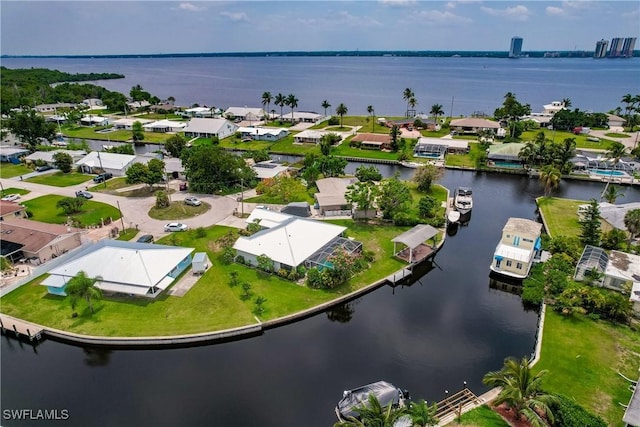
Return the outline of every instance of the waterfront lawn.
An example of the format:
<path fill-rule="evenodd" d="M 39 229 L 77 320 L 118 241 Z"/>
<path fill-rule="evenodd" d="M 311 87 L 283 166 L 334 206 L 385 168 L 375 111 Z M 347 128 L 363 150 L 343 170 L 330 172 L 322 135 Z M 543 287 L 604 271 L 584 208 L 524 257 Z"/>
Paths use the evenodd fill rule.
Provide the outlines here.
<path fill-rule="evenodd" d="M 67 222 L 68 217 L 60 208 L 56 207 L 57 202 L 65 198 L 64 196 L 54 195 L 45 195 L 22 203 L 32 214 L 31 219 L 47 223 L 59 224 L 63 224 Z M 74 220 L 78 222 L 82 226 L 96 225 L 101 224 L 101 220 L 111 218 L 115 220 L 120 218 L 120 214 L 117 208 L 104 203 L 90 200 L 86 200 L 83 205 L 81 213 L 69 216 Z"/>
<path fill-rule="evenodd" d="M 119 142 L 131 142 L 132 134 L 132 130 L 119 130 L 103 133 L 97 131 L 105 128 L 95 128 L 79 126 L 72 126 L 68 125 L 62 127 L 64 136 L 71 138 L 88 139 Z M 168 137 L 167 134 L 155 132 L 144 132 L 144 143 L 164 143 Z"/>
<path fill-rule="evenodd" d="M 15 164 L 3 162 L 0 168 L 0 178 L 6 179 L 21 175 L 27 174 L 33 172 L 33 171 L 22 164 Z"/>
<path fill-rule="evenodd" d="M 535 370 L 547 369 L 550 373 L 543 379 L 543 388 L 550 392 L 562 394 L 573 398 L 588 410 L 603 417 L 609 426 L 623 426 L 622 419 L 625 410 L 618 402 L 627 404 L 631 396 L 628 382 L 620 376 L 618 372 L 632 379 L 637 379 L 640 349 L 640 332 L 632 330 L 628 327 L 603 321 L 594 321 L 582 315 L 565 316 L 555 312 L 549 306 L 546 312 L 541 359 L 535 366 Z"/>
<path fill-rule="evenodd" d="M 272 146 L 273 142 L 267 141 L 252 140 L 247 142 L 243 142 L 238 138 L 234 135 L 224 139 L 219 142 L 220 147 L 234 150 L 251 151 L 263 150 L 264 149 L 268 150 Z"/>
<path fill-rule="evenodd" d="M 66 173 L 58 172 L 29 177 L 26 181 L 28 182 L 59 187 L 66 187 L 80 184 L 89 180 L 93 177 L 90 175 L 74 172 Z"/>
<path fill-rule="evenodd" d="M 320 149 L 318 145 L 309 143 L 301 144 L 294 144 L 294 135 L 290 135 L 271 145 L 270 152 L 275 153 L 298 155 L 304 156 L 307 152 L 315 152 L 320 155 Z"/>
<path fill-rule="evenodd" d="M 331 154 L 339 156 L 365 158 L 378 159 L 391 160 L 396 161 L 398 158 L 398 153 L 379 150 L 365 149 L 350 147 L 349 141 L 344 141 L 336 147 L 332 148 Z"/>
<path fill-rule="evenodd" d="M 577 200 L 556 198 L 552 197 L 539 197 L 536 201 L 544 220 L 549 236 L 553 237 L 557 236 L 576 237 L 580 236 L 581 230 L 577 214 L 578 206 L 589 203 L 590 202 Z"/>
<path fill-rule="evenodd" d="M 91 315 L 85 305 L 79 305 L 77 318 L 72 318 L 69 303 L 66 298 L 47 294 L 46 288 L 38 284 L 47 276 L 42 276 L 12 292 L 0 300 L 4 313 L 37 323 L 78 333 L 108 336 L 144 336 L 184 334 L 220 330 L 247 325 L 255 324 L 255 299 L 259 296 L 266 298 L 265 311 L 259 317 L 263 321 L 288 315 L 323 303 L 372 283 L 402 268 L 405 264 L 391 257 L 393 248 L 392 238 L 405 231 L 408 227 L 374 226 L 347 220 L 333 222 L 349 227 L 347 234 L 364 243 L 365 249 L 375 251 L 376 260 L 369 269 L 352 278 L 350 282 L 335 289 L 325 290 L 312 289 L 238 264 L 223 264 L 220 260 L 220 251 L 216 241 L 233 229 L 228 227 L 217 226 L 180 233 L 173 233 L 159 240 L 158 244 L 168 244 L 195 248 L 196 252 L 207 252 L 212 265 L 193 287 L 182 297 L 174 297 L 163 294 L 154 300 L 136 297 L 107 297 L 95 303 L 96 313 Z M 240 283 L 248 282 L 251 286 L 252 297 L 245 300 L 241 299 L 242 286 L 230 287 L 228 283 L 231 271 L 237 271 Z"/>
<path fill-rule="evenodd" d="M 450 427 L 466 426 L 483 427 L 508 427 L 509 425 L 499 414 L 491 409 L 488 405 L 484 404 L 462 415 L 460 422 L 453 422 L 446 425 Z"/>
<path fill-rule="evenodd" d="M 477 161 L 483 153 L 483 151 L 479 143 L 469 143 L 470 152 L 466 154 L 446 154 L 445 161 L 446 166 L 452 166 L 466 168 L 475 168 Z"/>

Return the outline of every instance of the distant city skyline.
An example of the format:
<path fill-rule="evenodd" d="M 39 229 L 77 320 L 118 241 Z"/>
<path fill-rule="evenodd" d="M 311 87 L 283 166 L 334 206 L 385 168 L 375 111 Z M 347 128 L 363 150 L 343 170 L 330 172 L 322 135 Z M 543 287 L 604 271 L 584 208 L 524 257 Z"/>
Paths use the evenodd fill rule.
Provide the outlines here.
<path fill-rule="evenodd" d="M 508 51 L 510 39 L 516 34 L 526 40 L 526 51 L 593 51 L 597 38 L 612 39 L 618 37 L 639 37 L 640 1 L 501 1 L 491 2 L 472 0 L 448 1 L 388 0 L 366 1 L 96 1 L 25 1 L 3 0 L 0 4 L 0 53 L 6 55 L 99 55 L 240 52 L 373 50 L 416 51 Z"/>

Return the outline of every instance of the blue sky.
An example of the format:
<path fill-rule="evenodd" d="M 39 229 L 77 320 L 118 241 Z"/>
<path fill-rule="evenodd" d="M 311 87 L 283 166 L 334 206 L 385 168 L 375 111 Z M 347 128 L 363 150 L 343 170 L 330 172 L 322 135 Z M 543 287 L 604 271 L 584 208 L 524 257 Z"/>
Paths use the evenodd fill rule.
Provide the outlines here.
<path fill-rule="evenodd" d="M 8 55 L 139 54 L 171 53 L 349 50 L 508 50 L 510 38 L 516 34 L 524 38 L 523 50 L 593 50 L 597 40 L 604 38 L 638 36 L 640 31 L 640 1 L 612 1 L 606 2 L 584 1 L 427 1 L 405 0 L 335 1 L 76 1 L 22 1 L 1 0 L 0 5 L 0 51 Z"/>

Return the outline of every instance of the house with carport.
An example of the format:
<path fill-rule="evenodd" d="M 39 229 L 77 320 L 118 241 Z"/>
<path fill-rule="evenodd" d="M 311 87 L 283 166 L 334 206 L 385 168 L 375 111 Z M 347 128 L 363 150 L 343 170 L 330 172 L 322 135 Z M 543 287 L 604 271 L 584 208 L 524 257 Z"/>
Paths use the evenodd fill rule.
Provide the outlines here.
<path fill-rule="evenodd" d="M 284 128 L 253 127 L 243 127 L 238 128 L 237 130 L 241 135 L 242 140 L 247 139 L 263 141 L 277 141 L 289 135 L 289 131 Z"/>
<path fill-rule="evenodd" d="M 184 129 L 185 136 L 189 138 L 211 138 L 216 137 L 221 140 L 233 135 L 237 131 L 238 127 L 237 125 L 225 119 L 201 118 L 192 118 Z"/>
<path fill-rule="evenodd" d="M 69 281 L 82 270 L 91 278 L 100 277 L 96 284 L 104 293 L 155 298 L 175 282 L 181 273 L 191 265 L 194 248 L 190 248 L 115 240 L 102 240 L 96 243 L 86 246 L 63 264 L 50 270 L 47 278 L 39 284 L 46 286 L 50 294 L 66 296 L 65 289 Z"/>
<path fill-rule="evenodd" d="M 501 127 L 500 123 L 482 118 L 471 117 L 473 118 L 465 118 L 452 120 L 450 123 L 450 129 L 462 134 L 476 134 L 482 131 L 492 131 L 496 134 Z"/>
<path fill-rule="evenodd" d="M 27 149 L 22 147 L 16 146 L 0 146 L 0 162 L 4 162 L 16 164 L 20 164 L 20 158 L 29 154 L 31 152 Z"/>
<path fill-rule="evenodd" d="M 346 199 L 345 194 L 349 185 L 357 182 L 357 178 L 332 178 L 321 179 L 316 181 L 316 185 L 320 191 L 314 195 L 315 201 L 315 209 L 317 209 L 320 215 L 327 216 L 352 216 L 352 205 Z"/>
<path fill-rule="evenodd" d="M 134 123 L 139 122 L 144 128 L 144 125 L 154 122 L 152 120 L 139 118 L 121 118 L 116 120 L 111 123 L 115 129 L 124 130 L 132 130 Z"/>
<path fill-rule="evenodd" d="M 184 130 L 186 126 L 186 123 L 181 121 L 167 120 L 159 120 L 143 125 L 144 130 L 148 132 L 171 133 L 180 132 Z"/>

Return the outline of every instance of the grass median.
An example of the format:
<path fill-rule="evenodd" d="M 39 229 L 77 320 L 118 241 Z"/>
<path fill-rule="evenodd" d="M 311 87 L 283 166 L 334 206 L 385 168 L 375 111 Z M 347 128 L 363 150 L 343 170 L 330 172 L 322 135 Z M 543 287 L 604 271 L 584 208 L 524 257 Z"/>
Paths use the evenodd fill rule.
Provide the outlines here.
<path fill-rule="evenodd" d="M 117 208 L 104 203 L 90 200 L 86 200 L 83 205 L 81 213 L 70 215 L 65 214 L 62 210 L 56 206 L 59 201 L 66 198 L 64 196 L 52 195 L 45 195 L 22 203 L 32 214 L 32 220 L 55 224 L 65 224 L 69 218 L 78 222 L 81 226 L 98 225 L 104 220 L 110 218 L 115 221 L 120 218 L 120 214 Z"/>

